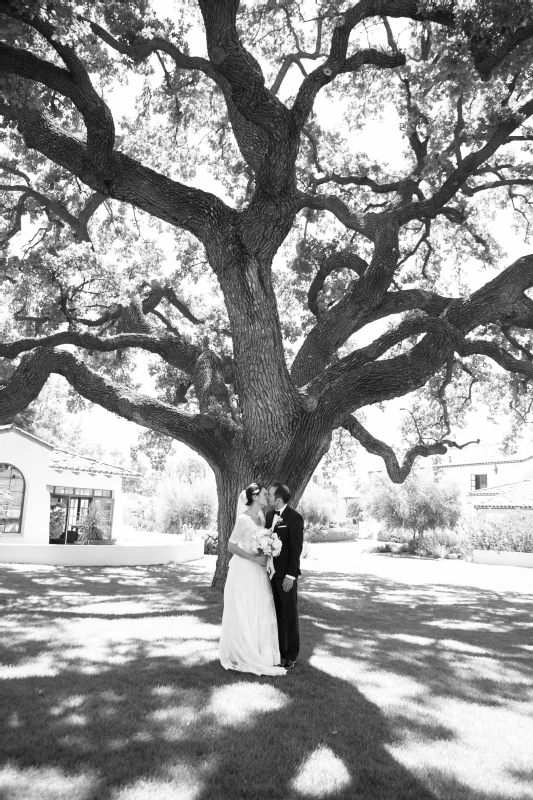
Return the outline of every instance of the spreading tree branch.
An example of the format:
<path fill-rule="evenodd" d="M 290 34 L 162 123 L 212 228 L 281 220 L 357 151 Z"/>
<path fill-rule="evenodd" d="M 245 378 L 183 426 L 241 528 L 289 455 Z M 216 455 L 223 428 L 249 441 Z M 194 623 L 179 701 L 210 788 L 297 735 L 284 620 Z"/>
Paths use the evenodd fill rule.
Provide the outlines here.
<path fill-rule="evenodd" d="M 100 205 L 105 201 L 106 197 L 102 194 L 96 193 L 91 196 L 80 213 L 77 217 L 69 211 L 65 206 L 40 192 L 28 186 L 12 184 L 0 184 L 0 191 L 22 193 L 17 204 L 17 215 L 20 207 L 22 217 L 25 200 L 30 197 L 71 227 L 76 237 L 81 241 L 90 242 L 90 238 L 88 230 L 88 224 L 92 216 Z M 20 219 L 18 219 L 18 226 L 16 232 L 20 231 Z"/>
<path fill-rule="evenodd" d="M 479 444 L 479 440 L 470 441 L 460 445 L 451 440 L 446 439 L 430 444 L 416 444 L 405 453 L 401 466 L 393 449 L 383 441 L 375 437 L 354 417 L 351 415 L 343 421 L 342 426 L 347 431 L 370 453 L 383 459 L 389 477 L 392 482 L 398 484 L 403 483 L 410 473 L 417 458 L 438 455 L 445 455 L 449 448 L 462 449 L 472 444 Z"/>
<path fill-rule="evenodd" d="M 0 114 L 16 122 L 27 146 L 38 151 L 73 174 L 100 194 L 126 202 L 177 227 L 187 230 L 204 243 L 220 237 L 220 231 L 233 221 L 235 213 L 213 194 L 174 181 L 116 150 L 109 159 L 110 167 L 104 177 L 92 167 L 84 144 L 58 127 L 49 115 L 34 108 L 16 108 L 0 101 Z"/>
<path fill-rule="evenodd" d="M 48 348 L 39 348 L 33 352 L 24 356 L 11 377 L 0 390 L 0 424 L 8 423 L 38 396 L 51 373 L 61 374 L 81 396 L 115 414 L 152 430 L 180 441 L 195 449 L 211 464 L 219 467 L 224 450 L 231 444 L 232 432 L 220 426 L 205 428 L 203 416 L 178 411 L 170 405 L 123 387 L 86 366 L 82 361 L 67 351 Z"/>
<path fill-rule="evenodd" d="M 139 348 L 160 356 L 166 363 L 191 375 L 202 349 L 173 334 L 161 333 L 157 335 L 152 335 L 137 333 L 124 333 L 102 338 L 90 333 L 68 330 L 40 337 L 25 337 L 11 343 L 0 343 L 0 357 L 9 359 L 13 359 L 24 353 L 32 350 L 57 347 L 63 345 L 73 345 L 90 351 L 108 353 L 129 348 Z"/>

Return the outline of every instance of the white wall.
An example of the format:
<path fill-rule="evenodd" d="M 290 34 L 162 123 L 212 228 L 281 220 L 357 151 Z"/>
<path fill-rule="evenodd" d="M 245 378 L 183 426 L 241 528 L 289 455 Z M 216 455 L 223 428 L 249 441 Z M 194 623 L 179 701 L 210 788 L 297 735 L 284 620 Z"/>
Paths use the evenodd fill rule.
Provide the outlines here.
<path fill-rule="evenodd" d="M 437 467 L 436 471 L 438 475 L 457 484 L 463 492 L 471 492 L 471 475 L 487 474 L 487 488 L 492 488 L 506 484 L 520 481 L 533 477 L 533 457 L 527 461 L 495 464 L 493 463 Z"/>
<path fill-rule="evenodd" d="M 21 472 L 25 480 L 25 490 L 21 533 L 8 533 L 0 534 L 0 541 L 5 542 L 15 542 L 41 544 L 48 544 L 49 534 L 50 497 L 46 487 L 46 479 L 49 458 L 53 448 L 18 433 L 13 430 L 0 432 L 0 462 L 11 464 Z"/>
<path fill-rule="evenodd" d="M 179 563 L 202 559 L 204 555 L 204 540 L 182 541 L 164 545 L 136 544 L 103 546 L 89 545 L 85 546 L 73 545 L 63 547 L 50 545 L 31 545 L 4 543 L 2 539 L 0 543 L 0 563 L 44 564 L 66 566 L 113 566 Z M 176 539 L 170 535 L 168 539 Z"/>
<path fill-rule="evenodd" d="M 82 472 L 74 472 L 52 469 L 48 464 L 53 447 L 28 436 L 11 429 L 0 432 L 0 463 L 10 463 L 21 472 L 25 480 L 25 490 L 21 533 L 8 533 L 0 534 L 0 540 L 4 542 L 42 544 L 49 544 L 50 495 L 46 485 L 84 488 L 91 488 L 112 490 L 114 501 L 112 527 L 112 536 L 116 537 L 122 530 L 123 514 L 122 479 L 118 476 L 94 475 Z"/>

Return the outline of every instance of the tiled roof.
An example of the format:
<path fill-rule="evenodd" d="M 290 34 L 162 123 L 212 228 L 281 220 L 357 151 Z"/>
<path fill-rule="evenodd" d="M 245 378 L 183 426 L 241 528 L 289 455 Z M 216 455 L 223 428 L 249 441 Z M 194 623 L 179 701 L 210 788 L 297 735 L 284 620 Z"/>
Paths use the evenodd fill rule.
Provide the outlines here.
<path fill-rule="evenodd" d="M 525 452 L 513 454 L 507 456 L 501 453 L 501 445 L 489 445 L 483 446 L 479 445 L 466 448 L 458 453 L 452 450 L 448 451 L 448 457 L 451 456 L 453 462 L 436 464 L 435 469 L 452 468 L 466 466 L 503 464 L 508 463 L 521 463 L 529 460 L 533 458 L 533 454 Z"/>
<path fill-rule="evenodd" d="M 479 494 L 485 492 L 484 498 L 476 502 L 477 492 L 472 492 L 473 502 L 474 506 L 479 509 L 498 508 L 533 508 L 533 480 L 524 480 L 516 483 L 506 485 L 489 490 L 492 494 L 487 498 L 487 490 L 478 490 Z"/>
<path fill-rule="evenodd" d="M 138 477 L 137 473 L 119 466 L 107 464 L 88 457 L 83 456 L 59 449 L 55 449 L 50 457 L 49 466 L 56 471 L 65 471 L 91 473 L 95 474 L 116 475 L 123 477 Z"/>
<path fill-rule="evenodd" d="M 96 474 L 115 475 L 123 477 L 139 477 L 138 473 L 119 466 L 109 464 L 55 447 L 49 443 L 25 431 L 14 425 L 4 425 L 0 427 L 0 434 L 12 430 L 19 435 L 29 439 L 53 451 L 50 455 L 49 466 L 56 471 L 69 471 L 77 473 L 80 472 Z"/>

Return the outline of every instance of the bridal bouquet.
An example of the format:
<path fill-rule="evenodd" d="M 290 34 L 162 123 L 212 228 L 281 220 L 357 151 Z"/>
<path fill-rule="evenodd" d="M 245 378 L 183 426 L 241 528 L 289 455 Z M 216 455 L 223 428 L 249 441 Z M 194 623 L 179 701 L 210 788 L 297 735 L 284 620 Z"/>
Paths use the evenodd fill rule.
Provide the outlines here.
<path fill-rule="evenodd" d="M 275 573 L 273 558 L 280 554 L 282 547 L 282 543 L 275 532 L 271 529 L 262 529 L 253 535 L 252 540 L 252 552 L 255 554 L 261 554 L 268 557 L 266 569 L 269 579 L 272 579 Z"/>
<path fill-rule="evenodd" d="M 282 543 L 275 532 L 270 529 L 262 529 L 252 536 L 252 551 L 255 555 L 260 554 L 272 557 L 276 557 L 281 553 Z"/>

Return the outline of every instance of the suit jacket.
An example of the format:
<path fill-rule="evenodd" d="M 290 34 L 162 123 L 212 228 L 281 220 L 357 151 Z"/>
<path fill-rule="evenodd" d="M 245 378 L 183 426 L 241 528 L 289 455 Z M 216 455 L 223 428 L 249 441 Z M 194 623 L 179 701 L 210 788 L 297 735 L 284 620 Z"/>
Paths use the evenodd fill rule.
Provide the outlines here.
<path fill-rule="evenodd" d="M 273 559 L 275 571 L 275 577 L 283 578 L 288 574 L 297 579 L 300 574 L 300 558 L 303 547 L 303 534 L 304 524 L 303 517 L 292 507 L 286 506 L 280 519 L 275 528 L 275 532 L 282 543 L 281 555 Z M 270 529 L 275 511 L 270 509 L 266 514 L 265 526 Z"/>

